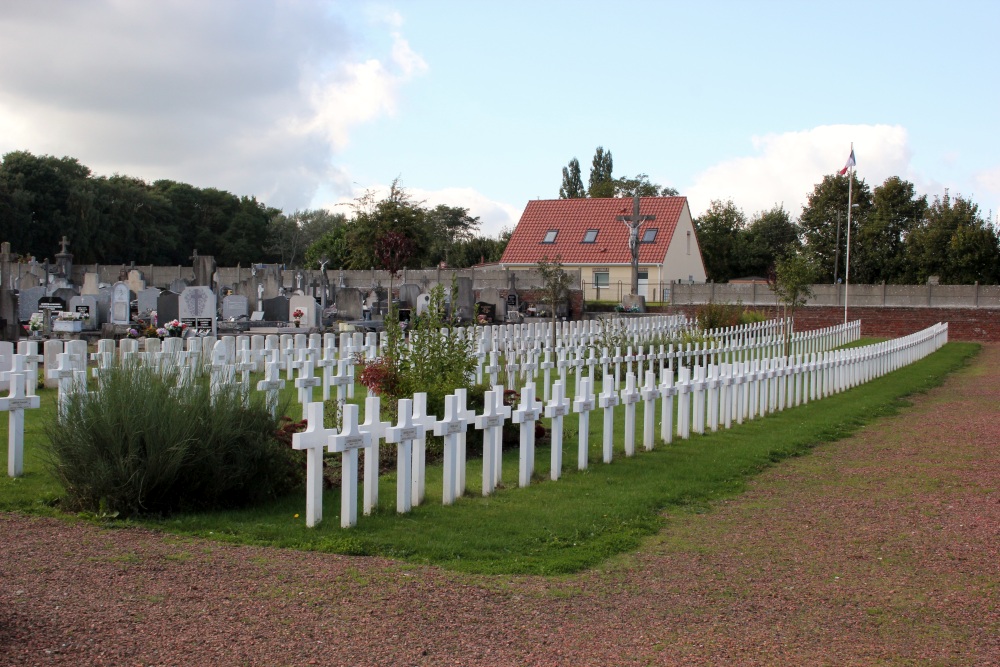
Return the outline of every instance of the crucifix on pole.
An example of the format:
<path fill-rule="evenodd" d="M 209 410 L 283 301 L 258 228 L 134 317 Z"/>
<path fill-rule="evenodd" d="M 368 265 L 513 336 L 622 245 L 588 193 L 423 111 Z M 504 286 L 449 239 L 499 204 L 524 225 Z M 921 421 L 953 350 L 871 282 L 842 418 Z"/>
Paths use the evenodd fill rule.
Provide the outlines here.
<path fill-rule="evenodd" d="M 638 271 L 639 249 L 639 228 L 643 222 L 656 220 L 656 215 L 640 215 L 640 199 L 637 193 L 633 199 L 633 211 L 631 215 L 620 215 L 616 217 L 616 220 L 624 222 L 629 229 L 629 245 L 632 261 L 632 268 L 631 295 L 638 295 Z"/>

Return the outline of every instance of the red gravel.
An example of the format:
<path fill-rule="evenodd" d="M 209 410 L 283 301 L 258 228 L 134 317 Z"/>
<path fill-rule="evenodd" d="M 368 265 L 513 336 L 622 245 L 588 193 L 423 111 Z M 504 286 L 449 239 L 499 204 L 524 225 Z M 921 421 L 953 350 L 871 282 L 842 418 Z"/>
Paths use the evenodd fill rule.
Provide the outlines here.
<path fill-rule="evenodd" d="M 812 665 L 1000 665 L 1000 554 L 997 547 L 1000 530 L 1000 346 L 987 346 L 974 364 L 901 415 L 864 429 L 858 437 L 817 448 L 812 455 L 786 462 L 758 478 L 747 493 L 702 515 L 673 515 L 665 529 L 636 553 L 595 571 L 564 578 L 466 576 L 384 560 L 229 545 L 133 529 L 114 530 L 0 513 L 0 664 L 5 665 Z"/>

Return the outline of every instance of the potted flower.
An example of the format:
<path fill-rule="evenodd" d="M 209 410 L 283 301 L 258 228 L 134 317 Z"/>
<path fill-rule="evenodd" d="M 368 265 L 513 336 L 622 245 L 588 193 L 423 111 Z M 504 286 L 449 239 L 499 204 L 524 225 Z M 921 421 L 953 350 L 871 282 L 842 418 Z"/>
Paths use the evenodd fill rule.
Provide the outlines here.
<path fill-rule="evenodd" d="M 183 323 L 176 319 L 169 321 L 163 328 L 167 331 L 167 334 L 171 337 L 183 337 L 185 331 L 188 327 L 189 324 Z"/>
<path fill-rule="evenodd" d="M 305 313 L 301 308 L 297 308 L 297 309 L 293 311 L 292 315 L 294 322 L 296 328 L 300 327 L 301 323 L 301 319 Z"/>
<path fill-rule="evenodd" d="M 140 331 L 134 327 L 130 327 L 127 332 L 127 337 L 131 339 L 138 339 L 140 336 Z"/>
<path fill-rule="evenodd" d="M 32 337 L 36 338 L 40 336 L 44 321 L 42 313 L 33 313 L 26 326 L 27 330 L 31 333 Z"/>

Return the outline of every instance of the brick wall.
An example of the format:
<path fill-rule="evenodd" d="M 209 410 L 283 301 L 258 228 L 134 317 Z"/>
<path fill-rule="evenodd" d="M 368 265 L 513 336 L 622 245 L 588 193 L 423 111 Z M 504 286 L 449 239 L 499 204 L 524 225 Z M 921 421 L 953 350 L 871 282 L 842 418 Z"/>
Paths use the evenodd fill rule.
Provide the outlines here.
<path fill-rule="evenodd" d="M 950 308 L 870 307 L 849 307 L 847 318 L 851 321 L 860 319 L 862 323 L 862 335 L 876 337 L 899 337 L 913 333 L 939 322 L 947 322 L 949 326 L 949 339 L 959 341 L 1000 342 L 1000 309 Z M 842 323 L 844 319 L 843 307 L 806 306 L 795 310 L 795 326 L 798 331 L 817 329 Z M 695 315 L 698 306 L 673 306 L 655 310 L 670 313 L 684 313 L 691 317 Z M 780 310 L 758 308 L 758 310 L 767 310 L 780 316 Z"/>

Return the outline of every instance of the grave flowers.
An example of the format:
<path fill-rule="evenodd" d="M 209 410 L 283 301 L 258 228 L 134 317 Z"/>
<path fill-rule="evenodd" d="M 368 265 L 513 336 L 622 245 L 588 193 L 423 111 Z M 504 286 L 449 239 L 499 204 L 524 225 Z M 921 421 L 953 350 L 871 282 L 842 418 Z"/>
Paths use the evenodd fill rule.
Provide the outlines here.
<path fill-rule="evenodd" d="M 173 337 L 183 337 L 184 332 L 188 328 L 188 324 L 183 323 L 176 319 L 174 319 L 167 323 L 163 328 L 168 336 Z"/>
<path fill-rule="evenodd" d="M 301 308 L 297 308 L 292 314 L 294 321 L 295 327 L 299 328 L 301 323 L 301 319 L 305 313 Z"/>
<path fill-rule="evenodd" d="M 131 339 L 137 339 L 140 337 L 140 333 L 138 329 L 134 327 L 130 327 L 127 332 L 127 337 Z"/>

